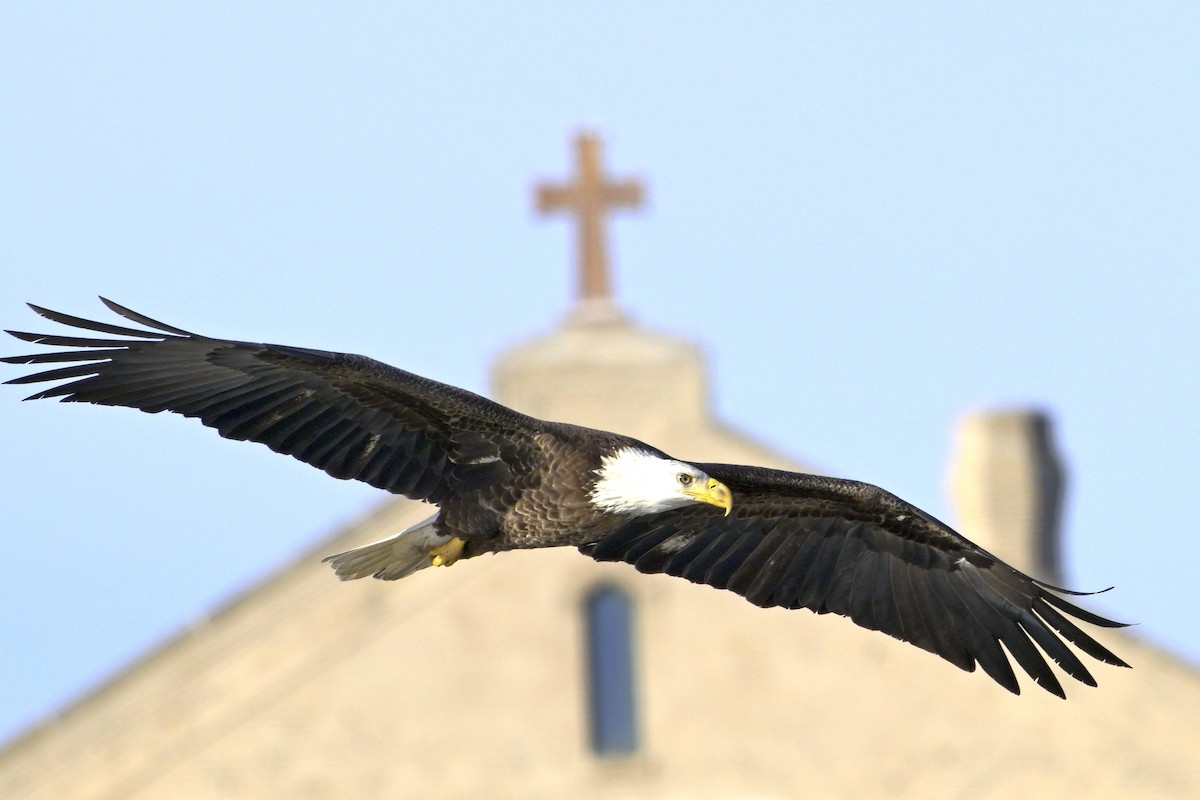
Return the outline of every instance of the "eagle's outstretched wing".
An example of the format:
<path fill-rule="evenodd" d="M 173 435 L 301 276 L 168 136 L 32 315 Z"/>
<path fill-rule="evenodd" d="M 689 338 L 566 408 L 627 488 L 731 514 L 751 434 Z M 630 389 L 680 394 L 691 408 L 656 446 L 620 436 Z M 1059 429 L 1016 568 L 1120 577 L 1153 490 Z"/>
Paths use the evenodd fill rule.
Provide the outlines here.
<path fill-rule="evenodd" d="M 493 482 L 537 449 L 516 447 L 520 438 L 534 435 L 542 423 L 467 391 L 432 381 L 362 356 L 284 346 L 223 340 L 196 335 L 157 321 L 101 298 L 112 311 L 151 330 L 137 329 L 82 319 L 31 305 L 34 311 L 52 321 L 117 338 L 92 338 L 7 331 L 26 342 L 74 349 L 0 359 L 14 364 L 71 364 L 6 381 L 17 384 L 74 379 L 31 396 L 136 408 L 151 413 L 170 411 L 198 419 L 230 439 L 255 441 L 317 467 L 336 478 L 360 480 L 387 491 L 436 504 L 449 492 Z"/>
<path fill-rule="evenodd" d="M 1071 594 L 1022 574 L 915 507 L 874 486 L 853 481 L 759 468 L 712 464 L 695 465 L 731 488 L 734 500 L 730 516 L 715 515 L 709 507 L 694 506 L 633 519 L 618 532 L 580 549 L 599 561 L 627 561 L 643 572 L 668 574 L 738 593 L 756 605 L 801 608 L 846 616 L 865 628 L 878 630 L 937 654 L 968 672 L 978 663 L 988 675 L 1015 694 L 1019 685 L 1002 646 L 1039 685 L 1062 698 L 1064 691 L 1038 648 L 1076 680 L 1096 685 L 1086 667 L 1062 639 L 1107 664 L 1129 666 L 1073 623 L 1068 616 L 1104 627 L 1122 627 L 1061 598 L 1056 592 Z"/>

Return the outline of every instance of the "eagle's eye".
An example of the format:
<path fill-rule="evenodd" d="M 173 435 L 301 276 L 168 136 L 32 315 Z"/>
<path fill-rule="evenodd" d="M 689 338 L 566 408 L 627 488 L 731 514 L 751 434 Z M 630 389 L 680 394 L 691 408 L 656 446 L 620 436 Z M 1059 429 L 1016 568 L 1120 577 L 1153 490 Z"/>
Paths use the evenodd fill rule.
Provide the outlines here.
<path fill-rule="evenodd" d="M 694 479 L 692 475 L 688 473 L 681 473 L 677 476 L 680 484 L 684 486 L 688 486 L 692 483 Z"/>

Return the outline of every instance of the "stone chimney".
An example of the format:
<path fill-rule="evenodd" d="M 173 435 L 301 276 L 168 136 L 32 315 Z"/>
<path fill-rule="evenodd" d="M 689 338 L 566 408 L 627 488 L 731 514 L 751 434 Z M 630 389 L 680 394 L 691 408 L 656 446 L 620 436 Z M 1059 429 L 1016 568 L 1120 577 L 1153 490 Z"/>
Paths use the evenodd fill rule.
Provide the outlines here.
<path fill-rule="evenodd" d="M 1052 421 L 1048 415 L 1037 410 L 985 410 L 965 416 L 958 423 L 949 475 L 952 502 L 959 531 L 975 543 L 1039 579 L 1057 583 L 1061 577 L 1059 533 L 1065 474 L 1052 440 Z"/>

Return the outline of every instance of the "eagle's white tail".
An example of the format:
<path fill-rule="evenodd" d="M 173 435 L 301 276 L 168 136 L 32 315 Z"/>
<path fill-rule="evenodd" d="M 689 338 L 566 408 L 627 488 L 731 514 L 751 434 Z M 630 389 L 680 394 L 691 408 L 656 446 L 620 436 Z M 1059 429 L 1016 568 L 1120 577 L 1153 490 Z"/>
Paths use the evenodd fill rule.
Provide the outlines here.
<path fill-rule="evenodd" d="M 384 580 L 397 580 L 431 565 L 430 549 L 445 543 L 452 537 L 438 534 L 434 516 L 390 538 L 349 550 L 323 559 L 330 563 L 339 579 L 350 580 L 371 576 Z"/>

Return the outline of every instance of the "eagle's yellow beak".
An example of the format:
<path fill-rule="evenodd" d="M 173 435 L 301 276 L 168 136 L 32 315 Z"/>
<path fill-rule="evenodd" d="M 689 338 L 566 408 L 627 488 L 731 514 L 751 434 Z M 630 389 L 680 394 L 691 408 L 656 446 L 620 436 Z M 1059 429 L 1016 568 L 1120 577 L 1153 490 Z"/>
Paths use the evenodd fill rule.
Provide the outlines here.
<path fill-rule="evenodd" d="M 685 494 L 692 497 L 699 501 L 713 505 L 725 510 L 725 515 L 728 516 L 731 510 L 733 501 L 731 491 L 722 483 L 716 479 L 710 478 L 704 487 L 697 486 L 683 490 Z"/>

